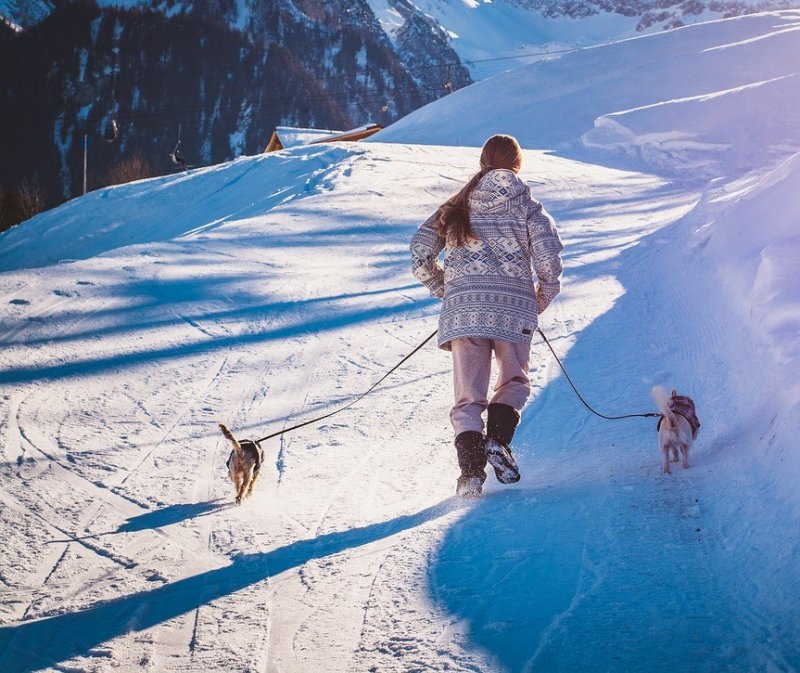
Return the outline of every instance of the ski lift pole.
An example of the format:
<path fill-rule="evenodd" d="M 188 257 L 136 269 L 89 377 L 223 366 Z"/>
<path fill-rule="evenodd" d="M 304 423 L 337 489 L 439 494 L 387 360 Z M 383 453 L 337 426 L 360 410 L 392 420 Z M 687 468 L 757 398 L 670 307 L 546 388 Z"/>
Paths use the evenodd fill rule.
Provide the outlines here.
<path fill-rule="evenodd" d="M 88 155 L 88 133 L 84 133 L 84 142 L 83 165 L 83 195 L 87 194 L 87 177 Z"/>

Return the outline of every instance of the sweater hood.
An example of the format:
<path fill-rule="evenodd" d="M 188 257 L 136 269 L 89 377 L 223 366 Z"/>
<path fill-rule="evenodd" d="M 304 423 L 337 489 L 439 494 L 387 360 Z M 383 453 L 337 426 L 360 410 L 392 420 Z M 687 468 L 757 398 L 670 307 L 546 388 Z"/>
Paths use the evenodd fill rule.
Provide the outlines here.
<path fill-rule="evenodd" d="M 470 207 L 480 212 L 490 211 L 512 200 L 521 197 L 527 197 L 530 193 L 529 187 L 512 171 L 507 169 L 496 169 L 488 172 L 480 181 L 470 196 Z"/>

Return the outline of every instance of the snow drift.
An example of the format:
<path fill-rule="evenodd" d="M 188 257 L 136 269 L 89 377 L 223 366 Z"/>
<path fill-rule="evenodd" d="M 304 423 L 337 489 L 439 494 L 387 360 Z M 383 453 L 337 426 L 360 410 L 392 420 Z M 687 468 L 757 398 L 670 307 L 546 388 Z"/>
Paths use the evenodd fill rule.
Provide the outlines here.
<path fill-rule="evenodd" d="M 480 146 L 491 133 L 512 133 L 527 148 L 559 149 L 573 156 L 617 162 L 633 156 L 638 166 L 675 176 L 704 179 L 735 174 L 779 161 L 800 143 L 800 116 L 786 112 L 800 105 L 800 11 L 782 11 L 711 22 L 580 50 L 549 61 L 522 67 L 458 91 L 413 113 L 373 137 L 378 142 L 408 142 Z"/>

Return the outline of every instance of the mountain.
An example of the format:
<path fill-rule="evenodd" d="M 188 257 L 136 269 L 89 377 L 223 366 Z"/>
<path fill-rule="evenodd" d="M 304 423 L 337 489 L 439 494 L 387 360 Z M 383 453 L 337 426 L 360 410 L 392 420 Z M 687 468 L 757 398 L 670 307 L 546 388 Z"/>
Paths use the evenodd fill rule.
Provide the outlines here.
<path fill-rule="evenodd" d="M 91 189 L 117 181 L 181 169 L 169 157 L 175 146 L 190 165 L 204 165 L 263 150 L 275 125 L 348 129 L 371 122 L 387 125 L 425 104 L 476 81 L 564 51 L 709 18 L 752 12 L 763 7 L 782 6 L 795 0 L 673 2 L 669 0 L 609 1 L 469 0 L 217 0 L 201 3 L 179 0 L 85 0 L 0 0 L 0 101 L 4 131 L 0 135 L 8 150 L 0 160 L 0 194 L 25 184 L 41 186 L 48 205 L 83 192 L 83 139 L 88 140 L 87 187 Z M 120 131 L 118 142 L 105 143 L 114 122 Z"/>
<path fill-rule="evenodd" d="M 549 54 L 576 47 L 584 47 L 719 18 L 726 18 L 772 9 L 781 9 L 799 5 L 795 0 L 492 0 L 370 0 L 370 5 L 389 36 L 400 30 L 409 10 L 438 25 L 447 36 L 450 45 L 469 69 L 473 80 L 481 80 Z"/>
<path fill-rule="evenodd" d="M 45 19 L 24 30 L 0 32 L 0 104 L 3 110 L 5 151 L 0 166 L 0 186 L 12 187 L 33 176 L 44 186 L 49 202 L 81 193 L 83 176 L 83 138 L 88 136 L 88 189 L 106 185 L 114 168 L 137 157 L 150 175 L 174 171 L 169 155 L 180 140 L 179 151 L 191 165 L 203 165 L 262 151 L 277 124 L 346 129 L 374 121 L 385 125 L 447 92 L 440 83 L 434 85 L 421 54 L 453 64 L 451 79 L 456 88 L 472 81 L 440 35 L 410 28 L 394 47 L 365 2 L 291 2 L 287 0 L 250 0 L 247 16 L 239 16 L 237 3 L 159 3 L 158 8 L 101 6 L 89 1 L 59 3 Z M 116 142 L 105 142 L 114 121 L 120 130 Z"/>
<path fill-rule="evenodd" d="M 578 0 L 566 3 L 561 0 L 508 0 L 509 3 L 526 9 L 539 12 L 550 18 L 565 17 L 576 18 L 597 15 L 604 13 L 614 13 L 631 17 L 640 17 L 635 30 L 640 31 L 655 25 L 665 28 L 677 27 L 715 18 L 739 16 L 774 9 L 786 8 L 791 5 L 782 0 L 692 0 L 688 2 L 684 0 Z"/>
<path fill-rule="evenodd" d="M 18 31 L 32 26 L 44 20 L 54 10 L 55 0 L 0 0 L 0 26 L 4 23 L 9 27 Z"/>
<path fill-rule="evenodd" d="M 800 52 L 800 13 L 794 10 L 759 14 L 686 27 L 562 54 L 559 58 L 531 64 L 478 83 L 419 109 L 373 137 L 377 141 L 480 146 L 489 134 L 502 131 L 516 135 L 524 147 L 556 149 L 568 155 L 628 165 L 685 179 L 710 179 L 775 165 L 786 159 L 800 141 L 800 118 L 785 112 L 800 100 L 800 67 L 794 55 Z M 497 101 L 509 96 L 514 91 L 514 104 L 497 113 Z"/>

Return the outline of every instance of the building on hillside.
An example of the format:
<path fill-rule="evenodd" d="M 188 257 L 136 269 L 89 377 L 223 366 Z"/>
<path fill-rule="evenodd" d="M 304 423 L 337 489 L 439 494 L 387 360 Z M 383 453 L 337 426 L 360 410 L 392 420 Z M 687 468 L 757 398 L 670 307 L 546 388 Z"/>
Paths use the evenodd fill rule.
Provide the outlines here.
<path fill-rule="evenodd" d="M 276 127 L 264 152 L 271 152 L 291 147 L 328 142 L 357 141 L 370 136 L 382 129 L 381 125 L 373 123 L 347 131 L 338 131 L 318 129 L 312 129 L 289 127 Z"/>

